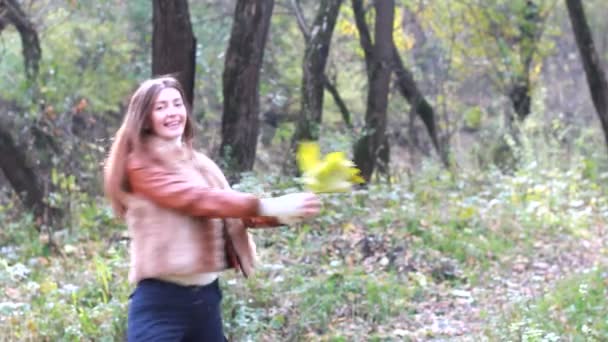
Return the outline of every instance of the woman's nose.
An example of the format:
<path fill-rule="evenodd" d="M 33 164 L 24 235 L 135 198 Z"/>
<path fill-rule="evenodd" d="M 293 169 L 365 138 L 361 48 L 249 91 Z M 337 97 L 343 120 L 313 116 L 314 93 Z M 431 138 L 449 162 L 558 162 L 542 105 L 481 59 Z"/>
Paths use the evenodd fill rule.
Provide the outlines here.
<path fill-rule="evenodd" d="M 177 114 L 179 112 L 180 108 L 180 106 L 174 104 L 170 104 L 167 108 L 168 112 L 171 114 Z"/>

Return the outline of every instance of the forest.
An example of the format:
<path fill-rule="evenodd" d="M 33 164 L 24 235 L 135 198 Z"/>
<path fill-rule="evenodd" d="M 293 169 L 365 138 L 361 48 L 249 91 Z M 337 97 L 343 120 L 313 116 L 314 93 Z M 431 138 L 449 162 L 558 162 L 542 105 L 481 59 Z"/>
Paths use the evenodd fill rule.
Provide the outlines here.
<path fill-rule="evenodd" d="M 232 270 L 222 273 L 224 331 L 229 341 L 608 341 L 608 59 L 608 1 L 597 0 L 0 0 L 0 341 L 124 341 L 129 300 L 134 285 L 128 283 L 130 236 L 103 194 L 103 163 L 133 92 L 140 82 L 157 75 L 175 75 L 184 88 L 195 125 L 195 145 L 222 167 L 234 189 L 260 196 L 275 196 L 303 190 L 295 149 L 303 141 L 315 141 L 323 153 L 343 151 L 359 170 L 365 182 L 346 192 L 319 193 L 324 208 L 316 219 L 295 225 L 252 230 L 259 258 L 256 276 L 246 279 Z"/>

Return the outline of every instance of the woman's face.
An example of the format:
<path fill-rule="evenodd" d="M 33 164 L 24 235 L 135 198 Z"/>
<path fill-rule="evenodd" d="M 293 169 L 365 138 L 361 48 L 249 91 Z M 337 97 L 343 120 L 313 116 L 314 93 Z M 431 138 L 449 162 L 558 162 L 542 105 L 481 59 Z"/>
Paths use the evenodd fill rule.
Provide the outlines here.
<path fill-rule="evenodd" d="M 165 88 L 160 91 L 155 101 L 151 115 L 151 124 L 154 134 L 161 138 L 168 140 L 175 140 L 181 138 L 186 124 L 187 112 L 180 92 L 174 88 Z"/>

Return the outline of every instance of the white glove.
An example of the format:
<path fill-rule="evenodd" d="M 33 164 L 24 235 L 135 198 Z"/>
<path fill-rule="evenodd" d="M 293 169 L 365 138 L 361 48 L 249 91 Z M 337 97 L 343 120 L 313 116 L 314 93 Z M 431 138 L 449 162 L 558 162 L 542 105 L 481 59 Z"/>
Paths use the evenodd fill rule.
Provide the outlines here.
<path fill-rule="evenodd" d="M 294 193 L 292 194 L 285 195 L 278 197 L 268 198 L 264 198 L 260 200 L 259 214 L 262 216 L 269 216 L 276 217 L 281 223 L 288 224 L 292 224 L 300 221 L 307 216 L 312 216 L 311 211 L 311 206 L 316 208 L 317 213 L 320 206 L 320 203 L 314 194 L 308 193 Z"/>

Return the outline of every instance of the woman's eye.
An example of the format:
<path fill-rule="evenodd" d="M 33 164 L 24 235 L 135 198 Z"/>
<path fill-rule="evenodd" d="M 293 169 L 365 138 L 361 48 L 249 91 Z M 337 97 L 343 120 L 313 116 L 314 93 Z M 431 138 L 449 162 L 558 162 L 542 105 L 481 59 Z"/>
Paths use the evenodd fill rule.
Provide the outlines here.
<path fill-rule="evenodd" d="M 180 107 L 184 104 L 180 102 L 176 103 L 175 104 L 176 107 Z"/>
<path fill-rule="evenodd" d="M 157 106 L 156 105 L 155 110 L 161 110 L 165 107 L 163 106 Z"/>

